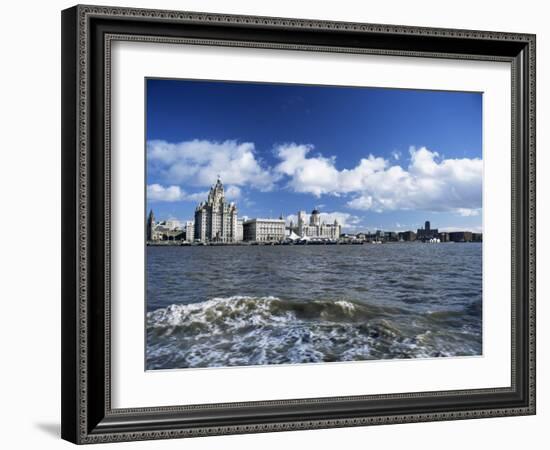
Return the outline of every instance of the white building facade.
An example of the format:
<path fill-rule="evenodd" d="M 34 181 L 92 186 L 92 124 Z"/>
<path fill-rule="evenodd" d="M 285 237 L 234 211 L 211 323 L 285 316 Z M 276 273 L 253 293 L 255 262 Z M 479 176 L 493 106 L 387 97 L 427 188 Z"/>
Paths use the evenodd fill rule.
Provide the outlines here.
<path fill-rule="evenodd" d="M 146 241 L 177 241 L 182 240 L 184 236 L 184 232 L 179 221 L 174 220 L 170 220 L 158 222 L 155 219 L 153 211 L 151 210 L 148 216 L 146 226 Z"/>
<path fill-rule="evenodd" d="M 194 240 L 194 221 L 186 221 L 185 226 L 185 231 L 186 241 L 189 242 L 193 242 Z"/>
<path fill-rule="evenodd" d="M 194 240 L 202 242 L 210 242 L 229 243 L 237 241 L 237 208 L 235 204 L 226 201 L 223 186 L 219 178 L 216 183 L 210 190 L 207 201 L 200 203 L 195 210 L 194 231 Z"/>
<path fill-rule="evenodd" d="M 330 224 L 321 220 L 320 210 L 314 209 L 311 213 L 308 222 L 306 212 L 302 211 L 298 212 L 298 223 L 294 230 L 299 237 L 321 238 L 334 240 L 339 238 L 341 234 L 341 226 L 336 219 Z"/>
<path fill-rule="evenodd" d="M 244 237 L 244 232 L 243 223 L 244 223 L 243 219 L 237 219 L 236 239 L 237 242 L 239 242 L 243 241 Z"/>
<path fill-rule="evenodd" d="M 256 218 L 248 220 L 243 223 L 243 237 L 245 241 L 256 242 L 278 242 L 284 240 L 285 236 L 285 219 L 270 219 Z"/>

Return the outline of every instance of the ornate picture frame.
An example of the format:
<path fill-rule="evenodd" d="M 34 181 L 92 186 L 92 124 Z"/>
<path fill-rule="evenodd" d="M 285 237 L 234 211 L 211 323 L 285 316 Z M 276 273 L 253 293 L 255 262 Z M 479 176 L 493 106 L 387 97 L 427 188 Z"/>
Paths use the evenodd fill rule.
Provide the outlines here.
<path fill-rule="evenodd" d="M 428 28 L 388 25 L 166 11 L 78 5 L 62 12 L 62 438 L 77 444 L 370 425 L 478 418 L 535 414 L 535 36 L 530 34 Z M 112 180 L 110 111 L 111 91 L 111 44 L 117 41 L 128 41 L 232 47 L 341 53 L 506 62 L 511 65 L 512 142 L 511 203 L 512 252 L 511 315 L 511 385 L 506 387 L 351 396 L 341 396 L 245 402 L 121 408 L 112 408 L 111 309 L 111 208 L 110 185 Z"/>

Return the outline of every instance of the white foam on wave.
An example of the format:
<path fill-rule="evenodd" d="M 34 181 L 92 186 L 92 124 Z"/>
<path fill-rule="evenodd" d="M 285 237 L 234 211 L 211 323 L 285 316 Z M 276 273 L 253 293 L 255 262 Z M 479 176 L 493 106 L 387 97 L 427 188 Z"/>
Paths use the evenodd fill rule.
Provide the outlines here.
<path fill-rule="evenodd" d="M 230 297 L 217 297 L 200 303 L 184 304 L 175 304 L 147 313 L 147 323 L 149 328 L 159 328 L 168 330 L 178 327 L 193 327 L 201 323 L 212 332 L 216 332 L 216 328 L 224 324 L 237 329 L 249 325 L 260 326 L 266 324 L 269 319 L 270 322 L 285 321 L 289 317 L 274 316 L 270 310 L 272 303 L 280 300 L 275 297 L 263 297 L 257 298 L 245 296 L 232 296 Z"/>
<path fill-rule="evenodd" d="M 335 302 L 335 304 L 340 306 L 345 312 L 351 315 L 352 313 L 356 311 L 356 306 L 352 303 L 348 301 L 343 300 L 339 300 Z"/>
<path fill-rule="evenodd" d="M 186 304 L 175 304 L 147 313 L 147 365 L 149 369 L 165 368 L 237 366 L 248 365 L 361 360 L 368 359 L 425 357 L 450 355 L 447 344 L 441 345 L 441 338 L 434 339 L 423 330 L 404 336 L 398 326 L 379 314 L 379 310 L 346 300 L 313 300 L 307 303 L 287 301 L 276 297 L 231 296 L 213 298 L 200 303 Z M 455 345 L 459 352 L 475 352 L 475 349 L 462 349 Z M 438 351 L 437 346 L 444 347 L 444 351 Z"/>

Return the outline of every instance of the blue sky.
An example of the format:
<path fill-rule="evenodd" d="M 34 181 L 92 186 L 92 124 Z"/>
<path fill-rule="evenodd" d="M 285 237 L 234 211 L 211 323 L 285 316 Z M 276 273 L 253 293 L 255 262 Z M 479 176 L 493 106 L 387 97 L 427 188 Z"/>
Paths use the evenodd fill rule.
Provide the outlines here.
<path fill-rule="evenodd" d="M 148 79 L 146 128 L 147 152 L 147 209 L 153 208 L 157 219 L 191 220 L 196 206 L 219 174 L 231 200 L 236 202 L 241 217 L 291 217 L 301 210 L 309 211 L 318 206 L 328 222 L 338 218 L 347 231 L 383 229 L 396 231 L 419 228 L 426 219 L 438 228 L 481 230 L 482 169 L 482 94 L 472 93 L 349 87 Z"/>

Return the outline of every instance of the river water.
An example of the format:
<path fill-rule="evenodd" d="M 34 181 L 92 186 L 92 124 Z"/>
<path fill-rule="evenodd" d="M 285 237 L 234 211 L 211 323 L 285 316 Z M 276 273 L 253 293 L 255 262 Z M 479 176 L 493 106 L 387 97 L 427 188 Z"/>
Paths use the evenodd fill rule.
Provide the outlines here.
<path fill-rule="evenodd" d="M 411 243 L 311 246 L 235 246 L 147 247 L 147 336 L 146 369 L 237 366 L 407 358 L 466 356 L 480 355 L 482 350 L 482 245 L 478 243 L 449 243 L 433 244 Z"/>

